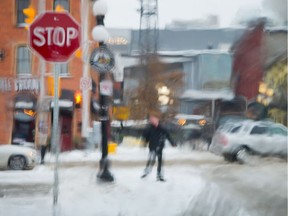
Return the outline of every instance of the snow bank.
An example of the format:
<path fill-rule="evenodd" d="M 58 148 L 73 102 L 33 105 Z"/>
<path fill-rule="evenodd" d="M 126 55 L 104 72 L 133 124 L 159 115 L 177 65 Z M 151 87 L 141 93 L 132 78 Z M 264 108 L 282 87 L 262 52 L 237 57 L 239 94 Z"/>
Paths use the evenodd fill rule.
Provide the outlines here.
<path fill-rule="evenodd" d="M 207 184 L 204 189 L 191 200 L 189 207 L 187 211 L 183 216 L 192 216 L 190 215 L 197 216 L 226 216 L 230 215 L 245 216 L 253 216 L 245 210 L 243 201 L 224 190 L 221 190 L 218 185 L 212 184 Z"/>

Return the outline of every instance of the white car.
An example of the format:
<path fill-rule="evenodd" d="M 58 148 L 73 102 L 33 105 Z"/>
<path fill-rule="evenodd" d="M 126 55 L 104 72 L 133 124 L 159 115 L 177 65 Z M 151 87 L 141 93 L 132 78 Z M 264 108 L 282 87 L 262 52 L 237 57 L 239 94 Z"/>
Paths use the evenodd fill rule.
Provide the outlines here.
<path fill-rule="evenodd" d="M 32 169 L 35 167 L 36 163 L 36 158 L 37 154 L 35 149 L 28 147 L 15 145 L 7 144 L 0 144 L 0 169 L 8 169 L 17 170 Z"/>
<path fill-rule="evenodd" d="M 287 128 L 283 125 L 270 122 L 266 121 L 257 121 L 248 120 L 240 122 L 227 123 L 218 128 L 212 139 L 212 142 L 210 146 L 209 150 L 214 153 L 223 155 L 225 160 L 230 161 L 234 161 L 245 162 L 244 159 L 248 154 L 257 154 L 263 156 L 268 156 L 273 155 L 285 158 L 287 159 Z"/>

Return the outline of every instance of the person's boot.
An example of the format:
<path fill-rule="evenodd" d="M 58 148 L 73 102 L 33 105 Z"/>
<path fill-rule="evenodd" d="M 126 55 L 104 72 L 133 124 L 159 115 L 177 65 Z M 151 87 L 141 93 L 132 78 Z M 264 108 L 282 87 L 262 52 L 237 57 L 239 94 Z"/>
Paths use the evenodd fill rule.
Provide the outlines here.
<path fill-rule="evenodd" d="M 140 177 L 143 178 L 147 177 L 147 176 L 149 173 L 145 171 L 144 171 L 143 175 Z"/>
<path fill-rule="evenodd" d="M 150 169 L 146 167 L 142 176 L 140 177 L 143 178 L 147 177 L 151 170 Z"/>
<path fill-rule="evenodd" d="M 165 182 L 166 181 L 162 175 L 160 174 L 158 174 L 157 177 L 157 181 L 160 181 Z"/>

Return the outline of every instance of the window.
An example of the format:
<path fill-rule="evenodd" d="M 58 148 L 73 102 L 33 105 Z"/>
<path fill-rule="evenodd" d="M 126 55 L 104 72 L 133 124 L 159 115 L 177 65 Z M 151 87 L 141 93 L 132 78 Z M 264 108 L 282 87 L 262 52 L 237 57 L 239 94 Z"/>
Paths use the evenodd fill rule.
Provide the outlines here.
<path fill-rule="evenodd" d="M 230 132 L 232 133 L 236 133 L 240 130 L 241 126 L 235 126 L 237 127 L 233 127 Z"/>
<path fill-rule="evenodd" d="M 54 9 L 55 10 L 57 6 L 58 5 L 62 6 L 65 10 L 69 11 L 70 7 L 69 9 L 69 0 L 54 0 L 53 10 Z"/>
<path fill-rule="evenodd" d="M 16 61 L 17 73 L 18 77 L 20 75 L 31 75 L 31 54 L 29 48 L 26 46 L 19 46 L 17 49 L 17 57 Z"/>
<path fill-rule="evenodd" d="M 25 22 L 24 21 L 26 17 L 23 13 L 23 9 L 28 8 L 30 4 L 30 0 L 17 0 L 16 3 L 16 11 L 17 15 L 16 13 L 17 19 L 17 25 L 21 27 L 25 26 Z"/>
<path fill-rule="evenodd" d="M 68 70 L 68 64 L 66 63 L 59 63 L 55 64 L 54 68 L 55 72 L 58 71 L 61 77 L 62 76 L 67 76 L 69 75 Z"/>
<path fill-rule="evenodd" d="M 272 135 L 276 135 L 287 136 L 287 131 L 282 128 L 278 127 L 272 127 L 270 128 L 269 129 L 269 130 Z"/>
<path fill-rule="evenodd" d="M 254 128 L 252 129 L 250 134 L 252 135 L 256 135 L 255 134 L 257 135 L 264 134 L 266 133 L 268 128 L 264 126 L 254 126 L 256 127 L 252 127 Z"/>

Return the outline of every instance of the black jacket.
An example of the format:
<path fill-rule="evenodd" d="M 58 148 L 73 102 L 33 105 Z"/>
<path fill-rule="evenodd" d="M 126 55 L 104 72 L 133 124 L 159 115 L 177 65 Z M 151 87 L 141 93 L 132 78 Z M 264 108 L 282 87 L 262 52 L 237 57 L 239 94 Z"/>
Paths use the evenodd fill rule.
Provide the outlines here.
<path fill-rule="evenodd" d="M 149 149 L 151 150 L 155 150 L 158 148 L 163 149 L 165 142 L 166 139 L 168 139 L 171 145 L 175 146 L 175 144 L 168 132 L 164 127 L 159 124 L 156 128 L 153 124 L 149 124 L 144 131 L 143 136 L 144 140 L 149 143 Z"/>

